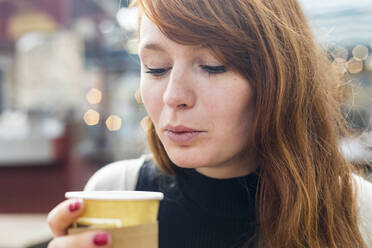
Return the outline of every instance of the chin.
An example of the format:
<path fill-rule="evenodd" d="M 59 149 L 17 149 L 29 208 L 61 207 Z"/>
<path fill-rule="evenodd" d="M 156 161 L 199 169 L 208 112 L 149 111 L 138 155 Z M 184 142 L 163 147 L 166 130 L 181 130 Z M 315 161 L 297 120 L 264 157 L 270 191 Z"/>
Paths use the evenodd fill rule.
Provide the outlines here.
<path fill-rule="evenodd" d="M 212 159 L 216 156 L 213 156 L 213 152 L 210 152 L 210 147 L 206 147 L 202 144 L 195 144 L 182 146 L 176 145 L 170 142 L 165 138 L 164 139 L 160 139 L 167 154 L 170 160 L 177 166 L 183 168 L 198 168 L 208 166 L 212 163 Z"/>
<path fill-rule="evenodd" d="M 167 151 L 167 153 L 170 159 L 173 163 L 179 167 L 184 168 L 197 168 L 202 167 L 208 164 L 206 160 L 206 156 L 198 157 L 197 155 L 195 156 L 192 152 L 182 151 Z M 199 151 L 199 156 L 203 155 Z"/>

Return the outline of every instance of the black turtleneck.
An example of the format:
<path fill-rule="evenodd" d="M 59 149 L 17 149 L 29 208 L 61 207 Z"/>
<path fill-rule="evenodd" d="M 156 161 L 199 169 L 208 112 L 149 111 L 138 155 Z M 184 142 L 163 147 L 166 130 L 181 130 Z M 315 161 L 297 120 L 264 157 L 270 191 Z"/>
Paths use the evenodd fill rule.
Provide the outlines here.
<path fill-rule="evenodd" d="M 253 173 L 246 176 L 227 179 L 216 179 L 205 176 L 201 174 L 194 169 L 181 169 L 182 173 L 182 177 L 174 177 L 168 176 L 161 172 L 152 160 L 145 162 L 140 170 L 136 190 L 143 191 L 158 191 L 164 193 L 164 199 L 160 202 L 160 206 L 158 218 L 159 224 L 159 248 L 239 248 L 249 239 L 253 237 L 256 229 L 255 199 L 255 195 L 257 184 L 257 174 Z"/>

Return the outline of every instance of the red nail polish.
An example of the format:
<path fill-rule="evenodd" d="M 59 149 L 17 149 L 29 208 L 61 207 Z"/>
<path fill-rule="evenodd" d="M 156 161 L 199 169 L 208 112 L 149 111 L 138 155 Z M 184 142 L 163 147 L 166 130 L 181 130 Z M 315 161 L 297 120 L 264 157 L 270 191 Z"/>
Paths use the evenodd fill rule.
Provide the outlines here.
<path fill-rule="evenodd" d="M 70 212 L 73 212 L 77 210 L 81 207 L 81 202 L 77 201 L 75 202 L 70 204 L 69 207 Z"/>
<path fill-rule="evenodd" d="M 94 236 L 94 240 L 93 241 L 96 246 L 103 246 L 108 244 L 109 238 L 109 234 L 107 233 L 101 233 L 99 234 L 98 234 Z"/>

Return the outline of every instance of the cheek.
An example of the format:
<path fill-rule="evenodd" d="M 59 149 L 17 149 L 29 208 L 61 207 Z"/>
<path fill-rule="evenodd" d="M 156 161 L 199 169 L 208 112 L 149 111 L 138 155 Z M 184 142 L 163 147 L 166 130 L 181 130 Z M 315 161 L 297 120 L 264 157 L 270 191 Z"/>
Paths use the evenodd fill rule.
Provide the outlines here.
<path fill-rule="evenodd" d="M 238 130 L 247 125 L 247 123 L 251 121 L 250 107 L 249 104 L 244 104 L 240 102 L 233 102 L 237 99 L 229 99 L 230 101 L 229 103 L 228 101 L 209 106 L 209 119 L 215 120 L 215 125 L 218 125 L 223 130 L 225 134 L 228 129 L 230 133 L 232 130 Z"/>
<path fill-rule="evenodd" d="M 254 103 L 252 93 L 250 87 L 238 87 L 224 90 L 223 92 L 215 93 L 214 96 L 209 96 L 208 99 L 220 99 L 215 101 L 206 101 L 207 111 L 215 120 L 219 120 L 224 123 L 234 124 L 243 120 L 247 120 L 247 114 L 251 113 L 254 109 Z"/>
<path fill-rule="evenodd" d="M 153 121 L 156 126 L 157 123 L 161 112 L 162 104 L 162 92 L 160 88 L 153 85 L 145 80 L 141 80 L 140 90 L 141 96 L 142 101 L 147 112 L 149 116 Z"/>
<path fill-rule="evenodd" d="M 222 99 L 224 100 L 216 101 L 210 101 L 206 102 L 206 112 L 208 116 L 207 119 L 212 120 L 218 139 L 224 142 L 227 141 L 231 142 L 239 140 L 239 142 L 247 139 L 246 137 L 250 136 L 254 114 L 254 101 L 250 88 L 240 87 L 236 87 L 235 90 L 232 88 L 223 92 L 226 92 L 217 99 Z M 229 91 L 229 95 L 225 93 Z"/>

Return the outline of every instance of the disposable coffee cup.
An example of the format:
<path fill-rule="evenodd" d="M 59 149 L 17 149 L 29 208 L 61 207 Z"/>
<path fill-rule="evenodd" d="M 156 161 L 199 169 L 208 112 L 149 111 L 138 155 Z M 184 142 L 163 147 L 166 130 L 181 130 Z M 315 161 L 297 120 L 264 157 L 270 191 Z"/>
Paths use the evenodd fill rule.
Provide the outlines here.
<path fill-rule="evenodd" d="M 123 228 L 157 223 L 157 219 L 160 201 L 164 197 L 163 193 L 157 192 L 135 191 L 77 191 L 73 192 L 67 192 L 64 197 L 71 199 L 83 199 L 85 208 L 84 212 L 76 221 L 73 225 L 74 228 L 84 227 L 95 228 Z"/>

